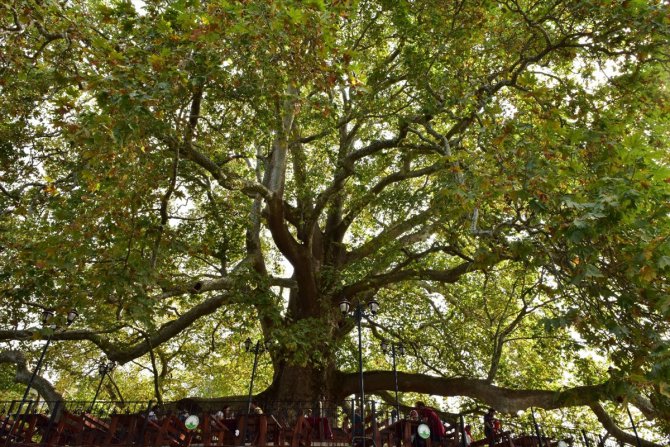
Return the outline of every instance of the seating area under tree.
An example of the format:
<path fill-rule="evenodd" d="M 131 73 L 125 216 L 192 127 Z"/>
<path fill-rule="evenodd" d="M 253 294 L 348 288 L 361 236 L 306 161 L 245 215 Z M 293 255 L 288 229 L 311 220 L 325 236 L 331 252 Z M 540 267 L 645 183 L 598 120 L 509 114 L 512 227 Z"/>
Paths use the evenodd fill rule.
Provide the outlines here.
<path fill-rule="evenodd" d="M 271 405 L 257 404 L 262 410 L 247 414 L 247 402 L 231 401 L 205 409 L 191 400 L 160 406 L 155 405 L 151 402 L 84 402 L 28 403 L 28 411 L 17 418 L 15 412 L 19 402 L 0 402 L 0 442 L 4 447 L 35 446 L 49 447 L 62 446 L 152 446 L 186 447 L 190 446 L 317 447 L 373 446 L 378 447 L 463 447 L 463 430 L 458 420 L 451 423 L 445 421 L 446 435 L 439 441 L 421 437 L 416 429 L 425 421 L 410 416 L 397 418 L 395 408 L 369 401 L 364 423 L 349 423 L 356 420 L 351 400 L 341 407 L 325 402 L 278 402 Z M 520 424 L 516 421 L 497 434 L 493 444 L 500 447 L 613 447 L 617 444 L 585 431 L 554 427 L 549 436 L 544 427 Z M 469 443 L 470 447 L 483 447 L 490 445 L 490 439 L 482 438 Z"/>

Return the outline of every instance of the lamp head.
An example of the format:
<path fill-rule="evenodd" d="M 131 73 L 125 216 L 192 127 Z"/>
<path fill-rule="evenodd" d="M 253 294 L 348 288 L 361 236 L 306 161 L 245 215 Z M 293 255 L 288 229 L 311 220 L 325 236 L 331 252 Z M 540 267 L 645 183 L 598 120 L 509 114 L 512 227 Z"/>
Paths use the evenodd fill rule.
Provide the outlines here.
<path fill-rule="evenodd" d="M 72 325 L 79 315 L 77 311 L 74 308 L 70 310 L 67 315 L 67 320 L 66 325 L 68 326 Z"/>
<path fill-rule="evenodd" d="M 250 338 L 248 338 L 244 341 L 244 345 L 246 352 L 249 352 L 251 349 L 252 342 Z"/>
<path fill-rule="evenodd" d="M 339 308 L 342 314 L 345 315 L 349 312 L 350 308 L 351 305 L 349 301 L 345 299 L 343 299 L 339 304 Z"/>
<path fill-rule="evenodd" d="M 46 326 L 53 317 L 55 313 L 52 309 L 44 309 L 42 312 L 41 317 L 41 321 L 44 326 Z"/>
<path fill-rule="evenodd" d="M 368 303 L 368 305 L 370 312 L 373 316 L 377 314 L 379 310 L 379 305 L 377 301 L 373 299 Z"/>
<path fill-rule="evenodd" d="M 388 344 L 387 340 L 383 339 L 380 345 L 382 352 L 386 354 L 388 351 Z"/>
<path fill-rule="evenodd" d="M 406 355 L 405 354 L 405 349 L 403 344 L 401 343 L 397 345 L 397 355 L 402 356 Z"/>

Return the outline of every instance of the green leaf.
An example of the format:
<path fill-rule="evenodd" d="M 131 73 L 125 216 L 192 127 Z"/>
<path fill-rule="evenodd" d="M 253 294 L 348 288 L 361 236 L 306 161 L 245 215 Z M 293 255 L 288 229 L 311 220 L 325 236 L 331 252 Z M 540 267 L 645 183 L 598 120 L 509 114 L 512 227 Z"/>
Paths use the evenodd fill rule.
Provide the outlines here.
<path fill-rule="evenodd" d="M 595 277 L 599 278 L 604 276 L 600 270 L 595 266 L 591 264 L 587 264 L 583 266 L 585 278 L 586 277 Z"/>
<path fill-rule="evenodd" d="M 659 269 L 664 269 L 670 266 L 670 256 L 668 256 L 664 255 L 660 257 L 657 262 L 657 265 Z"/>

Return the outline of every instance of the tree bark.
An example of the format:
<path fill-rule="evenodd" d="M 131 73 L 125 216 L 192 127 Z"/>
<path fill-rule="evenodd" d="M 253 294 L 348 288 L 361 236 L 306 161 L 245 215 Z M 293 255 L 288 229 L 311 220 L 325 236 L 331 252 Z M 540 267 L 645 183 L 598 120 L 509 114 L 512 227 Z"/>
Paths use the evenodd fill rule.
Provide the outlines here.
<path fill-rule="evenodd" d="M 483 401 L 501 411 L 507 413 L 512 413 L 532 407 L 554 409 L 575 406 L 587 406 L 602 400 L 610 400 L 616 397 L 625 386 L 623 382 L 608 381 L 598 385 L 577 387 L 561 391 L 533 390 L 523 390 L 504 388 L 489 384 L 486 380 L 463 378 L 444 378 L 420 374 L 398 372 L 398 380 L 399 390 L 447 396 L 466 396 Z M 393 373 L 389 371 L 369 371 L 364 373 L 366 392 L 373 392 L 383 390 L 393 389 Z M 337 376 L 337 388 L 339 395 L 344 396 L 357 392 L 358 386 L 358 373 L 352 373 L 344 374 L 340 372 Z"/>
<path fill-rule="evenodd" d="M 620 441 L 624 442 L 633 446 L 637 445 L 635 436 L 626 432 L 619 428 L 609 416 L 599 403 L 589 405 L 605 429 L 615 438 Z M 643 447 L 662 447 L 661 445 L 640 438 L 640 445 Z"/>
<path fill-rule="evenodd" d="M 0 363 L 16 364 L 15 381 L 27 385 L 32 375 L 32 371 L 28 370 L 25 357 L 21 352 L 13 350 L 8 350 L 4 351 L 0 351 Z M 45 401 L 52 411 L 56 403 L 64 401 L 62 395 L 58 393 L 49 381 L 38 375 L 36 375 L 33 381 L 32 386 Z"/>
<path fill-rule="evenodd" d="M 310 403 L 323 398 L 326 400 L 332 400 L 331 389 L 330 385 L 333 381 L 333 370 L 326 368 L 312 368 L 304 366 L 290 365 L 285 363 L 281 363 L 276 371 L 272 385 L 267 389 L 258 395 L 258 397 L 268 401 L 277 402 L 301 402 Z"/>

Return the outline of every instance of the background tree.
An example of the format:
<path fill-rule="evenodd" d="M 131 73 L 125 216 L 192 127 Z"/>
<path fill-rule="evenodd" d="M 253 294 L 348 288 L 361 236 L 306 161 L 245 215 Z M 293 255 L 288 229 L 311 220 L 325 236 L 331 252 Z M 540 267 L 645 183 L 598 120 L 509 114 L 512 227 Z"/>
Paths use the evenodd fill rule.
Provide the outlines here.
<path fill-rule="evenodd" d="M 176 386 L 187 370 L 202 369 L 208 378 L 239 352 L 239 343 L 250 330 L 276 341 L 266 399 L 343 398 L 357 390 L 348 337 L 353 327 L 337 310 L 339 300 L 365 301 L 374 296 L 384 309 L 370 337 L 392 336 L 413 347 L 400 383 L 401 390 L 471 398 L 509 412 L 534 406 L 549 409 L 588 406 L 613 435 L 630 442 L 632 436 L 619 430 L 600 403 L 625 398 L 667 434 L 670 419 L 667 273 L 670 262 L 668 239 L 667 5 L 661 2 L 293 1 L 270 2 L 178 1 L 51 3 L 17 0 L 1 6 L 1 186 L 2 340 L 32 356 L 36 316 L 43 307 L 80 309 L 80 328 L 56 334 L 56 343 L 69 343 L 52 362 L 66 385 L 94 353 L 150 371 L 149 393 L 170 398 L 189 392 Z M 392 373 L 372 370 L 366 380 L 370 392 L 392 389 Z"/>

